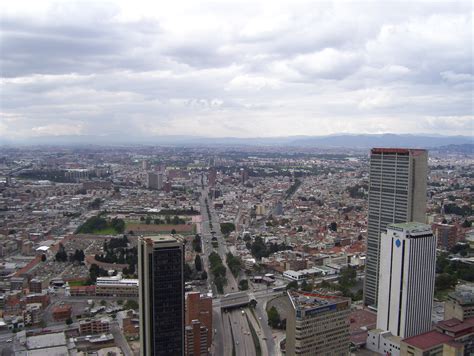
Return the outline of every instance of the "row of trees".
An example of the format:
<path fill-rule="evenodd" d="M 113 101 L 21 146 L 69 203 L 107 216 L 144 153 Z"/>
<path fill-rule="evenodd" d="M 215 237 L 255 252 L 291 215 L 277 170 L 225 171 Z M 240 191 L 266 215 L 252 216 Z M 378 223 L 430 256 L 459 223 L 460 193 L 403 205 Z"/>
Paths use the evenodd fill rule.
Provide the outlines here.
<path fill-rule="evenodd" d="M 235 256 L 230 252 L 229 251 L 226 255 L 226 262 L 232 274 L 236 277 L 238 276 L 242 266 L 242 262 L 240 258 Z"/>
<path fill-rule="evenodd" d="M 200 253 L 202 252 L 201 237 L 199 234 L 196 234 L 194 238 L 193 237 L 192 246 L 194 251 L 198 253 Z"/>
<path fill-rule="evenodd" d="M 214 282 L 217 290 L 221 295 L 224 291 L 223 287 L 227 284 L 226 273 L 226 267 L 223 265 L 221 257 L 215 252 L 213 252 L 209 255 L 209 259 L 211 270 L 211 271 L 214 277 Z"/>
<path fill-rule="evenodd" d="M 152 222 L 156 225 L 164 224 L 173 225 L 181 225 L 186 224 L 186 220 L 183 219 L 176 215 L 173 217 L 166 215 L 164 219 L 156 218 L 153 219 L 149 216 L 145 217 L 141 216 L 140 220 L 145 222 L 148 226 Z"/>
<path fill-rule="evenodd" d="M 296 179 L 292 186 L 290 186 L 286 192 L 285 199 L 287 199 L 293 195 L 297 190 L 301 184 L 302 182 L 298 179 Z"/>

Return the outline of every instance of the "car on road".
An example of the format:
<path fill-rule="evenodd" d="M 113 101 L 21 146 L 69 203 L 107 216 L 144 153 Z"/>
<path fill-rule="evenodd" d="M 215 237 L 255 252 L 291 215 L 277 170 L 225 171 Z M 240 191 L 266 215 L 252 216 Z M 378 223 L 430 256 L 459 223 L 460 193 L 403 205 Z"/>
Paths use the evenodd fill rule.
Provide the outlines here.
<path fill-rule="evenodd" d="M 6 342 L 8 343 L 10 343 L 14 340 L 10 339 L 7 339 Z"/>

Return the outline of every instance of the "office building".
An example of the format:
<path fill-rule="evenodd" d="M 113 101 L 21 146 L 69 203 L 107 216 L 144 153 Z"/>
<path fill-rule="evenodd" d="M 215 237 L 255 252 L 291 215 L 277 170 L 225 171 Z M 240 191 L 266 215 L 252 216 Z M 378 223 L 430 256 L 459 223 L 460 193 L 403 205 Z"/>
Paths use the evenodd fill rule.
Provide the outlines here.
<path fill-rule="evenodd" d="M 96 281 L 96 295 L 99 296 L 131 297 L 138 297 L 138 289 L 139 281 L 136 279 L 127 279 L 123 278 L 121 273 L 117 274 L 119 275 L 108 277 L 98 277 Z"/>
<path fill-rule="evenodd" d="M 380 257 L 379 253 L 380 245 L 380 233 L 384 231 L 388 224 L 412 221 L 425 223 L 426 217 L 427 163 L 427 150 L 410 149 L 373 148 L 370 155 L 369 193 L 368 202 L 368 227 L 366 273 L 364 291 L 364 303 L 374 308 L 377 307 L 379 267 Z"/>
<path fill-rule="evenodd" d="M 157 175 L 157 180 L 158 178 L 157 184 L 157 188 L 158 190 L 162 190 L 164 186 L 164 174 L 161 172 L 160 171 Z"/>
<path fill-rule="evenodd" d="M 433 224 L 432 226 L 434 235 L 437 237 L 438 245 L 438 249 L 442 249 L 447 251 L 453 248 L 458 242 L 457 237 L 457 226 L 455 225 L 444 224 Z"/>
<path fill-rule="evenodd" d="M 350 323 L 349 319 L 350 309 L 350 298 L 346 298 L 325 292 L 312 293 L 296 291 L 288 291 L 288 295 L 290 306 L 287 321 L 286 331 L 287 335 L 286 351 L 286 355 L 290 356 L 297 355 L 349 355 L 350 335 L 349 331 Z"/>
<path fill-rule="evenodd" d="M 139 264 L 139 293 L 140 315 L 140 355 L 147 356 L 184 355 L 185 346 L 184 283 L 184 257 L 183 242 L 179 237 L 170 235 L 162 235 L 150 237 L 140 237 L 138 241 Z"/>
<path fill-rule="evenodd" d="M 147 175 L 147 188 L 151 189 L 155 189 L 155 190 L 159 189 L 158 186 L 159 181 L 158 178 L 158 174 L 157 174 L 153 172 L 148 172 Z"/>
<path fill-rule="evenodd" d="M 436 260 L 436 238 L 433 234 L 429 225 L 418 223 L 389 224 L 386 232 L 382 233 L 381 239 L 380 258 L 379 300 L 377 316 L 377 328 L 389 331 L 394 335 L 404 338 L 430 331 L 435 278 Z"/>

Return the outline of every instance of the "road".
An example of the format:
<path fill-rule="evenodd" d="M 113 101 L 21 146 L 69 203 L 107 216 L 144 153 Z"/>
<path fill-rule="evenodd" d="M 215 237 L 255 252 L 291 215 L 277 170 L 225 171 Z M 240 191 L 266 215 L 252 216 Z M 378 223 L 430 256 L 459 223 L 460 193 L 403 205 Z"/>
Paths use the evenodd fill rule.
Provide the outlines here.
<path fill-rule="evenodd" d="M 220 224 L 217 215 L 216 215 L 212 206 L 212 203 L 209 199 L 209 204 L 210 216 L 207 212 L 205 201 L 208 195 L 208 188 L 201 190 L 201 197 L 200 202 L 202 219 L 201 226 L 201 237 L 203 252 L 204 265 L 207 266 L 208 275 L 212 281 L 212 277 L 209 271 L 209 263 L 208 256 L 214 251 L 218 253 L 221 258 L 226 269 L 227 284 L 224 288 L 224 293 L 230 293 L 238 291 L 238 285 L 235 278 L 227 267 L 226 262 L 226 254 L 228 250 L 226 243 L 220 231 Z M 212 243 L 212 236 L 216 237 L 218 244 L 218 248 L 213 248 Z M 209 222 L 212 222 L 212 230 L 216 233 L 212 234 Z M 213 288 L 214 292 L 215 288 Z"/>
<path fill-rule="evenodd" d="M 125 356 L 134 356 L 134 355 L 118 324 L 119 323 L 115 321 L 110 324 L 110 330 L 112 334 L 114 337 L 115 344 L 119 347 L 120 347 L 124 355 Z"/>
<path fill-rule="evenodd" d="M 213 338 L 212 354 L 217 355 L 232 355 L 233 348 L 236 355 L 256 355 L 255 347 L 249 324 L 249 319 L 253 325 L 261 344 L 262 355 L 273 355 L 275 349 L 271 329 L 268 325 L 264 305 L 267 300 L 281 294 L 281 292 L 275 292 L 270 288 L 259 290 L 253 290 L 251 283 L 249 292 L 257 301 L 257 307 L 255 311 L 257 315 L 256 320 L 248 308 L 234 310 L 227 312 L 221 311 L 219 298 L 213 300 L 213 323 L 215 331 Z M 208 215 L 206 207 L 206 199 L 208 195 L 208 190 L 205 186 L 201 191 L 200 201 L 202 221 L 199 230 L 201 235 L 203 264 L 208 272 L 208 280 L 216 296 L 217 292 L 212 282 L 212 273 L 209 273 L 210 269 L 208 255 L 214 251 L 218 253 L 226 267 L 227 284 L 224 288 L 225 294 L 238 292 L 238 281 L 232 274 L 226 264 L 226 255 L 229 249 L 225 240 L 221 233 L 220 228 L 219 218 L 213 208 L 211 199 L 208 200 L 210 214 Z M 212 244 L 212 236 L 217 239 L 218 247 L 214 248 Z M 246 276 L 243 271 L 239 276 L 245 280 Z M 212 229 L 209 227 L 212 222 Z"/>

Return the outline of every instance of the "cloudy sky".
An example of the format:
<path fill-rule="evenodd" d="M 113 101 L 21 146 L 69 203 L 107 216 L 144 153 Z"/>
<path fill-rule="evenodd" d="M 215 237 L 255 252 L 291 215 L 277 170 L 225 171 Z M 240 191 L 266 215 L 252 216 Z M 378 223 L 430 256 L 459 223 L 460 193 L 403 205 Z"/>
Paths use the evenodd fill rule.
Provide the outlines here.
<path fill-rule="evenodd" d="M 0 101 L 0 140 L 55 135 L 115 135 L 132 136 L 189 135 L 251 137 L 298 135 L 321 135 L 339 133 L 383 133 L 473 134 L 473 10 L 471 1 L 393 1 L 337 1 L 333 2 L 313 1 L 177 1 L 55 2 L 13 0 L 1 2 L 0 65 L 1 74 Z"/>

